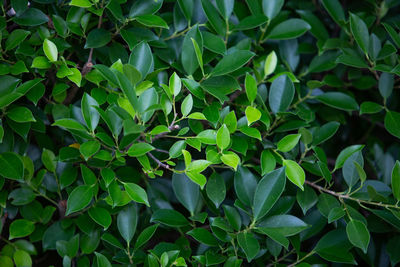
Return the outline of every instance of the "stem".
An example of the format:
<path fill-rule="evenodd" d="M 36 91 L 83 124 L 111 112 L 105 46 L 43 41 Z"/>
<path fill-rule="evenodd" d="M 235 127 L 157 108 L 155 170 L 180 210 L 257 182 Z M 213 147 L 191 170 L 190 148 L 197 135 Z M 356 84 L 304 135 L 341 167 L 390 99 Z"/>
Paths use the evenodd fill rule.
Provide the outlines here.
<path fill-rule="evenodd" d="M 389 208 L 396 209 L 400 210 L 400 207 L 396 205 L 388 204 L 381 203 L 364 200 L 355 198 L 347 194 L 343 194 L 327 189 L 316 184 L 312 182 L 306 180 L 305 183 L 314 188 L 322 192 L 330 194 L 340 199 L 347 199 L 359 203 L 377 206 L 382 207 L 389 209 Z"/>
<path fill-rule="evenodd" d="M 311 256 L 316 252 L 312 251 L 310 252 L 303 257 L 297 260 L 296 262 L 289 265 L 288 266 L 288 267 L 292 267 L 303 261 L 307 258 Z"/>

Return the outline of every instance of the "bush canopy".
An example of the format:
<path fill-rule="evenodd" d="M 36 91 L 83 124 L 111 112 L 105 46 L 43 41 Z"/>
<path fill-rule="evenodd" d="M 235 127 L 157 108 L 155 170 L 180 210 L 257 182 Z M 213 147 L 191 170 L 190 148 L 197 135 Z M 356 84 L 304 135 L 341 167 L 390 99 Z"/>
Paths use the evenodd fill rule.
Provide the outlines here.
<path fill-rule="evenodd" d="M 310 266 L 314 264 L 341 264 L 369 266 L 394 266 L 400 262 L 400 91 L 400 33 L 400 0 L 367 0 L 363 1 L 315 0 L 128 0 L 6 0 L 1 3 L 0 30 L 1 49 L 0 64 L 0 267 L 56 266 L 71 267 L 150 266 Z"/>

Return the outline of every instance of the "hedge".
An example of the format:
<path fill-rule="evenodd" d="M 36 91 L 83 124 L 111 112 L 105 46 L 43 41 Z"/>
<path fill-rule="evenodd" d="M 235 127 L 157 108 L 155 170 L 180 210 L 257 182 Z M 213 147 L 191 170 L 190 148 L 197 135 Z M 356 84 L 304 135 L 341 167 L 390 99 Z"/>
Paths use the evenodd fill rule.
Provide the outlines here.
<path fill-rule="evenodd" d="M 343 0 L 177 0 L 32 0 L 6 0 L 1 3 L 0 30 L 1 49 L 0 68 L 0 266 L 61 266 L 65 267 L 156 266 L 306 266 L 329 265 L 394 266 L 400 262 L 400 92 L 400 33 L 400 1 L 392 0 L 347 1 Z"/>

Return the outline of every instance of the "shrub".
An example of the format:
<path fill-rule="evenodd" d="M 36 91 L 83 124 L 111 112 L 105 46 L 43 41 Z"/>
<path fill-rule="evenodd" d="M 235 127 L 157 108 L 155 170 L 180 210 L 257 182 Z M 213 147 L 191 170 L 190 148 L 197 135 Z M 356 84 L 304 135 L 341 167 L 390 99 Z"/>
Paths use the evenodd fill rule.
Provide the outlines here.
<path fill-rule="evenodd" d="M 328 264 L 334 263 L 388 266 L 400 263 L 400 162 L 396 160 L 400 154 L 399 76 L 399 1 L 384 1 L 184 0 L 175 1 L 147 0 L 122 1 L 114 0 L 74 0 L 70 2 L 49 0 L 13 0 L 2 3 L 1 29 L 0 100 L 1 115 L 0 146 L 1 266 L 187 266 L 256 266 Z"/>

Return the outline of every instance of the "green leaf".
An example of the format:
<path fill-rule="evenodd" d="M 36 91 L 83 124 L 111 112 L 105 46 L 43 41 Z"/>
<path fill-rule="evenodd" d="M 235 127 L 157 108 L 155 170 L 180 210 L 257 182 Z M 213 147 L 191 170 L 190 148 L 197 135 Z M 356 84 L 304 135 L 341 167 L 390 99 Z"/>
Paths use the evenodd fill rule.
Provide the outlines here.
<path fill-rule="evenodd" d="M 197 60 L 203 75 L 204 76 L 203 59 L 202 53 L 202 49 L 200 49 L 200 47 L 197 42 L 194 38 L 191 38 L 191 40 L 193 44 Z"/>
<path fill-rule="evenodd" d="M 394 84 L 394 75 L 389 73 L 384 72 L 380 75 L 379 80 L 379 91 L 381 95 L 384 99 L 386 99 L 391 96 L 393 90 Z"/>
<path fill-rule="evenodd" d="M 350 28 L 355 40 L 361 49 L 366 54 L 368 54 L 370 40 L 369 42 L 369 34 L 368 29 L 365 23 L 361 18 L 354 14 L 350 12 Z"/>
<path fill-rule="evenodd" d="M 138 22 L 148 27 L 157 27 L 162 28 L 169 29 L 168 24 L 160 17 L 155 15 L 149 14 L 145 15 L 137 16 L 136 19 Z"/>
<path fill-rule="evenodd" d="M 43 49 L 46 56 L 48 58 L 50 62 L 54 62 L 57 61 L 58 55 L 58 50 L 56 45 L 51 41 L 47 39 L 45 39 L 43 43 Z"/>
<path fill-rule="evenodd" d="M 153 146 L 147 143 L 135 143 L 137 144 L 133 144 L 129 149 L 128 152 L 127 152 L 129 156 L 134 157 L 138 157 L 142 156 L 151 151 L 155 149 Z"/>
<path fill-rule="evenodd" d="M 83 8 L 88 8 L 92 6 L 92 3 L 88 0 L 72 0 L 69 5 L 74 6 L 75 6 Z"/>
<path fill-rule="evenodd" d="M 42 162 L 48 171 L 55 173 L 57 165 L 57 160 L 54 153 L 50 150 L 46 149 L 43 149 L 43 151 L 41 157 Z"/>
<path fill-rule="evenodd" d="M 27 8 L 24 12 L 13 18 L 13 21 L 19 25 L 32 27 L 40 25 L 48 22 L 49 20 L 48 16 L 45 14 L 40 10 L 36 8 Z"/>
<path fill-rule="evenodd" d="M 298 143 L 301 137 L 301 134 L 292 134 L 288 135 L 283 138 L 278 142 L 277 147 L 278 150 L 284 152 L 288 152 L 294 148 Z"/>
<path fill-rule="evenodd" d="M 183 116 L 185 117 L 191 112 L 193 105 L 193 99 L 191 94 L 188 94 L 182 102 L 181 107 L 181 111 Z"/>
<path fill-rule="evenodd" d="M 248 73 L 246 73 L 245 84 L 246 94 L 248 99 L 250 103 L 253 103 L 256 98 L 257 94 L 257 82 L 253 76 Z"/>
<path fill-rule="evenodd" d="M 202 51 L 203 47 L 203 38 L 198 26 L 197 25 L 188 31 L 184 38 L 182 46 L 182 50 L 181 59 L 183 67 L 187 74 L 191 75 L 192 74 L 196 71 L 199 66 L 198 53 L 196 48 L 193 41 L 195 41 L 198 46 L 199 51 Z"/>
<path fill-rule="evenodd" d="M 324 142 L 332 137 L 337 131 L 340 125 L 340 123 L 335 121 L 333 121 L 325 124 L 319 128 L 314 132 L 313 141 L 313 145 L 317 146 L 318 145 Z"/>
<path fill-rule="evenodd" d="M 252 206 L 254 219 L 256 221 L 266 215 L 268 212 L 278 200 L 282 193 L 285 187 L 286 181 L 285 172 L 285 168 L 280 168 L 271 172 L 270 172 L 263 177 L 258 184 L 255 193 Z"/>
<path fill-rule="evenodd" d="M 239 166 L 237 170 L 234 175 L 234 186 L 237 196 L 241 202 L 250 207 L 251 207 L 252 203 L 253 203 L 253 199 L 257 185 L 257 179 L 253 173 L 248 169 L 245 167 Z"/>
<path fill-rule="evenodd" d="M 31 32 L 21 29 L 16 29 L 12 31 L 8 37 L 5 43 L 5 51 L 10 50 L 14 48 L 23 42 L 30 33 Z"/>
<path fill-rule="evenodd" d="M 277 57 L 275 51 L 273 51 L 269 53 L 265 61 L 264 66 L 264 78 L 265 78 L 274 72 L 276 68 L 277 64 Z M 273 2 L 272 0 L 271 2 Z"/>
<path fill-rule="evenodd" d="M 289 19 L 282 22 L 273 28 L 270 33 L 267 37 L 270 39 L 281 40 L 291 39 L 299 37 L 311 29 L 311 27 L 308 23 L 303 20 L 299 19 Z"/>
<path fill-rule="evenodd" d="M 391 185 L 393 193 L 393 196 L 398 200 L 400 200 L 400 162 L 397 160 L 392 170 L 391 177 Z"/>
<path fill-rule="evenodd" d="M 319 95 L 315 98 L 317 99 L 321 102 L 327 105 L 341 110 L 350 111 L 357 110 L 359 107 L 356 101 L 350 96 L 346 94 L 338 92 L 328 92 L 321 95 Z"/>
<path fill-rule="evenodd" d="M 77 121 L 73 119 L 68 119 L 60 119 L 55 121 L 52 125 L 53 126 L 57 126 L 65 128 L 69 130 L 74 130 L 79 131 L 86 132 L 86 130 L 84 126 Z"/>
<path fill-rule="evenodd" d="M 237 167 L 240 163 L 240 157 L 235 153 L 231 151 L 229 151 L 222 155 L 220 159 L 221 159 L 223 163 L 231 167 L 236 171 L 237 169 Z"/>
<path fill-rule="evenodd" d="M 369 243 L 370 239 L 370 235 L 368 230 L 366 226 L 361 221 L 355 220 L 350 220 L 346 227 L 346 232 L 350 242 L 355 246 L 363 250 L 364 253 L 367 253 Z"/>
<path fill-rule="evenodd" d="M 197 206 L 200 200 L 200 193 L 199 186 L 195 183 L 190 180 L 184 173 L 174 173 L 172 176 L 172 187 L 176 197 L 181 204 L 192 214 L 194 214 Z"/>
<path fill-rule="evenodd" d="M 276 163 L 276 161 L 273 155 L 270 150 L 263 150 L 261 154 L 261 160 L 260 158 L 261 163 L 261 167 L 262 173 L 263 176 L 269 172 L 275 169 Z"/>
<path fill-rule="evenodd" d="M 261 117 L 262 114 L 261 113 L 258 109 L 251 106 L 247 106 L 246 110 L 245 111 L 246 116 L 248 125 L 249 126 L 254 122 L 258 121 Z"/>
<path fill-rule="evenodd" d="M 132 52 L 129 58 L 129 64 L 130 64 L 136 68 L 141 74 L 142 79 L 144 79 L 147 75 L 148 74 L 153 71 L 154 65 L 154 61 L 152 52 L 149 45 L 145 42 L 141 42 L 135 46 L 132 50 Z M 163 1 L 159 0 L 159 3 Z"/>
<path fill-rule="evenodd" d="M 98 224 L 104 227 L 105 230 L 111 225 L 112 221 L 112 219 L 110 213 L 106 209 L 99 207 L 93 207 L 88 210 L 88 212 L 89 216 Z"/>
<path fill-rule="evenodd" d="M 284 4 L 284 0 L 262 0 L 262 10 L 264 14 L 268 17 L 270 21 L 277 16 Z"/>
<path fill-rule="evenodd" d="M 93 132 L 96 128 L 98 124 L 100 117 L 99 113 L 98 112 L 95 107 L 99 106 L 98 102 L 92 97 L 86 93 L 85 93 L 82 98 L 81 105 L 81 109 L 83 117 L 89 129 Z"/>
<path fill-rule="evenodd" d="M 36 121 L 32 113 L 28 108 L 20 106 L 8 110 L 7 115 L 7 117 L 16 122 L 22 123 L 27 122 L 36 122 Z"/>
<path fill-rule="evenodd" d="M 95 252 L 95 254 L 97 262 L 97 267 L 112 267 L 111 263 L 109 261 L 104 255 L 97 252 Z"/>
<path fill-rule="evenodd" d="M 344 24 L 346 20 L 344 12 L 342 6 L 338 0 L 323 0 L 321 1 L 323 5 L 328 12 L 329 14 L 337 24 L 342 25 Z"/>
<path fill-rule="evenodd" d="M 287 75 L 281 75 L 273 81 L 270 88 L 269 95 L 269 99 L 268 99 L 271 110 L 275 113 L 286 111 L 289 107 L 294 97 L 295 91 L 293 83 Z"/>
<path fill-rule="evenodd" d="M 188 225 L 189 225 L 189 223 L 186 218 L 182 214 L 177 211 L 168 209 L 157 209 L 153 214 L 150 221 L 153 222 L 158 222 L 165 225 L 172 227 L 182 227 Z"/>
<path fill-rule="evenodd" d="M 259 243 L 252 233 L 248 232 L 244 232 L 237 234 L 237 239 L 240 247 L 242 248 L 246 255 L 247 261 L 250 262 L 255 258 L 258 253 L 260 249 L 260 247 Z"/>
<path fill-rule="evenodd" d="M 211 247 L 216 246 L 218 246 L 218 242 L 217 240 L 210 232 L 203 228 L 196 228 L 192 230 L 191 230 L 185 234 L 192 236 L 190 237 L 192 237 L 197 241 Z"/>
<path fill-rule="evenodd" d="M 306 214 L 308 210 L 312 208 L 318 201 L 318 198 L 314 190 L 309 186 L 305 186 L 304 189 L 304 191 L 298 190 L 297 189 L 296 199 L 299 205 L 302 210 L 304 215 Z"/>
<path fill-rule="evenodd" d="M 385 116 L 384 121 L 384 125 L 387 131 L 394 136 L 395 136 L 398 138 L 400 138 L 400 113 L 392 111 L 388 111 Z"/>
<path fill-rule="evenodd" d="M 105 45 L 111 41 L 111 34 L 110 32 L 105 30 L 106 29 L 99 28 L 95 28 L 97 29 L 94 29 L 88 34 L 84 48 L 97 48 L 105 46 Z"/>
<path fill-rule="evenodd" d="M 374 114 L 380 112 L 383 108 L 382 106 L 374 102 L 366 101 L 367 102 L 363 102 L 360 106 L 360 115 L 365 114 Z"/>
<path fill-rule="evenodd" d="M 283 166 L 287 167 L 286 168 L 286 175 L 291 182 L 297 186 L 302 190 L 304 190 L 303 183 L 304 185 L 305 179 L 305 175 L 304 171 L 300 165 L 294 161 L 290 160 L 283 160 Z"/>
<path fill-rule="evenodd" d="M 286 237 L 295 235 L 308 228 L 310 226 L 305 223 L 305 222 L 294 216 L 285 214 L 283 215 L 277 215 L 269 217 L 262 221 L 257 227 L 257 228 L 261 230 L 264 229 L 268 230 L 273 231 Z"/>
<path fill-rule="evenodd" d="M 18 220 L 14 220 L 10 225 L 9 232 L 10 230 L 9 236 L 9 240 L 16 238 L 19 238 L 24 237 L 29 235 L 34 231 L 35 227 L 34 222 L 24 219 L 16 219 Z"/>
<path fill-rule="evenodd" d="M 208 180 L 206 187 L 206 192 L 208 197 L 214 204 L 218 209 L 220 205 L 224 200 L 226 196 L 226 188 L 224 179 L 218 174 L 218 173 L 214 172 L 213 173 Z"/>
<path fill-rule="evenodd" d="M 347 159 L 354 153 L 363 149 L 364 145 L 354 145 L 347 147 L 340 152 L 336 160 L 335 165 L 335 170 L 341 168 L 344 164 Z"/>
<path fill-rule="evenodd" d="M 46 69 L 50 68 L 51 66 L 51 65 L 46 57 L 42 56 L 39 56 L 35 57 L 32 63 L 31 68 Z"/>
<path fill-rule="evenodd" d="M 130 243 L 136 231 L 137 224 L 138 220 L 138 216 L 136 206 L 134 205 L 128 205 L 128 206 L 118 213 L 117 220 L 117 225 L 119 232 L 123 238 L 127 243 Z"/>
<path fill-rule="evenodd" d="M 223 124 L 217 132 L 216 139 L 217 146 L 222 150 L 223 150 L 229 146 L 230 142 L 230 134 L 229 130 L 225 124 Z"/>
<path fill-rule="evenodd" d="M 144 229 L 139 235 L 136 240 L 135 247 L 135 249 L 137 249 L 141 247 L 147 243 L 149 241 L 156 231 L 158 227 L 158 224 L 154 224 L 156 225 L 152 225 Z"/>
<path fill-rule="evenodd" d="M 153 14 L 157 12 L 162 6 L 163 2 L 163 0 L 152 1 L 142 0 L 138 0 L 140 1 L 135 1 L 130 10 L 128 18 L 133 18 L 137 16 L 148 14 Z"/>
<path fill-rule="evenodd" d="M 227 74 L 232 72 L 238 69 L 244 65 L 255 55 L 253 52 L 245 50 L 237 50 L 223 57 L 218 63 L 215 67 L 210 74 L 211 75 L 215 76 L 219 76 Z"/>
<path fill-rule="evenodd" d="M 138 185 L 133 183 L 125 183 L 124 186 L 125 189 L 131 199 L 136 202 L 139 203 L 145 204 L 146 206 L 150 207 L 150 203 L 149 205 L 147 194 L 145 190 Z"/>
<path fill-rule="evenodd" d="M 226 30 L 226 26 L 224 22 L 220 16 L 217 10 L 214 5 L 209 1 L 211 0 L 201 0 L 202 7 L 206 16 L 208 20 L 208 21 L 217 33 L 222 36 L 225 36 Z"/>
<path fill-rule="evenodd" d="M 93 197 L 94 192 L 92 186 L 88 185 L 80 185 L 82 186 L 78 186 L 70 193 L 68 198 L 67 203 L 66 215 L 79 211 L 83 209 L 89 205 Z"/>
<path fill-rule="evenodd" d="M 95 140 L 91 141 L 89 141 L 82 144 L 81 143 L 80 149 L 79 147 L 80 152 L 86 161 L 95 154 L 99 151 L 101 146 L 99 142 Z"/>
<path fill-rule="evenodd" d="M 14 253 L 13 257 L 14 261 L 16 267 L 31 267 L 32 265 L 32 260 L 30 256 L 27 251 L 21 250 L 16 250 Z"/>
<path fill-rule="evenodd" d="M 186 168 L 186 171 L 189 172 L 193 172 L 200 173 L 206 169 L 206 168 L 212 163 L 206 160 L 194 160 L 196 161 L 192 161 Z"/>

